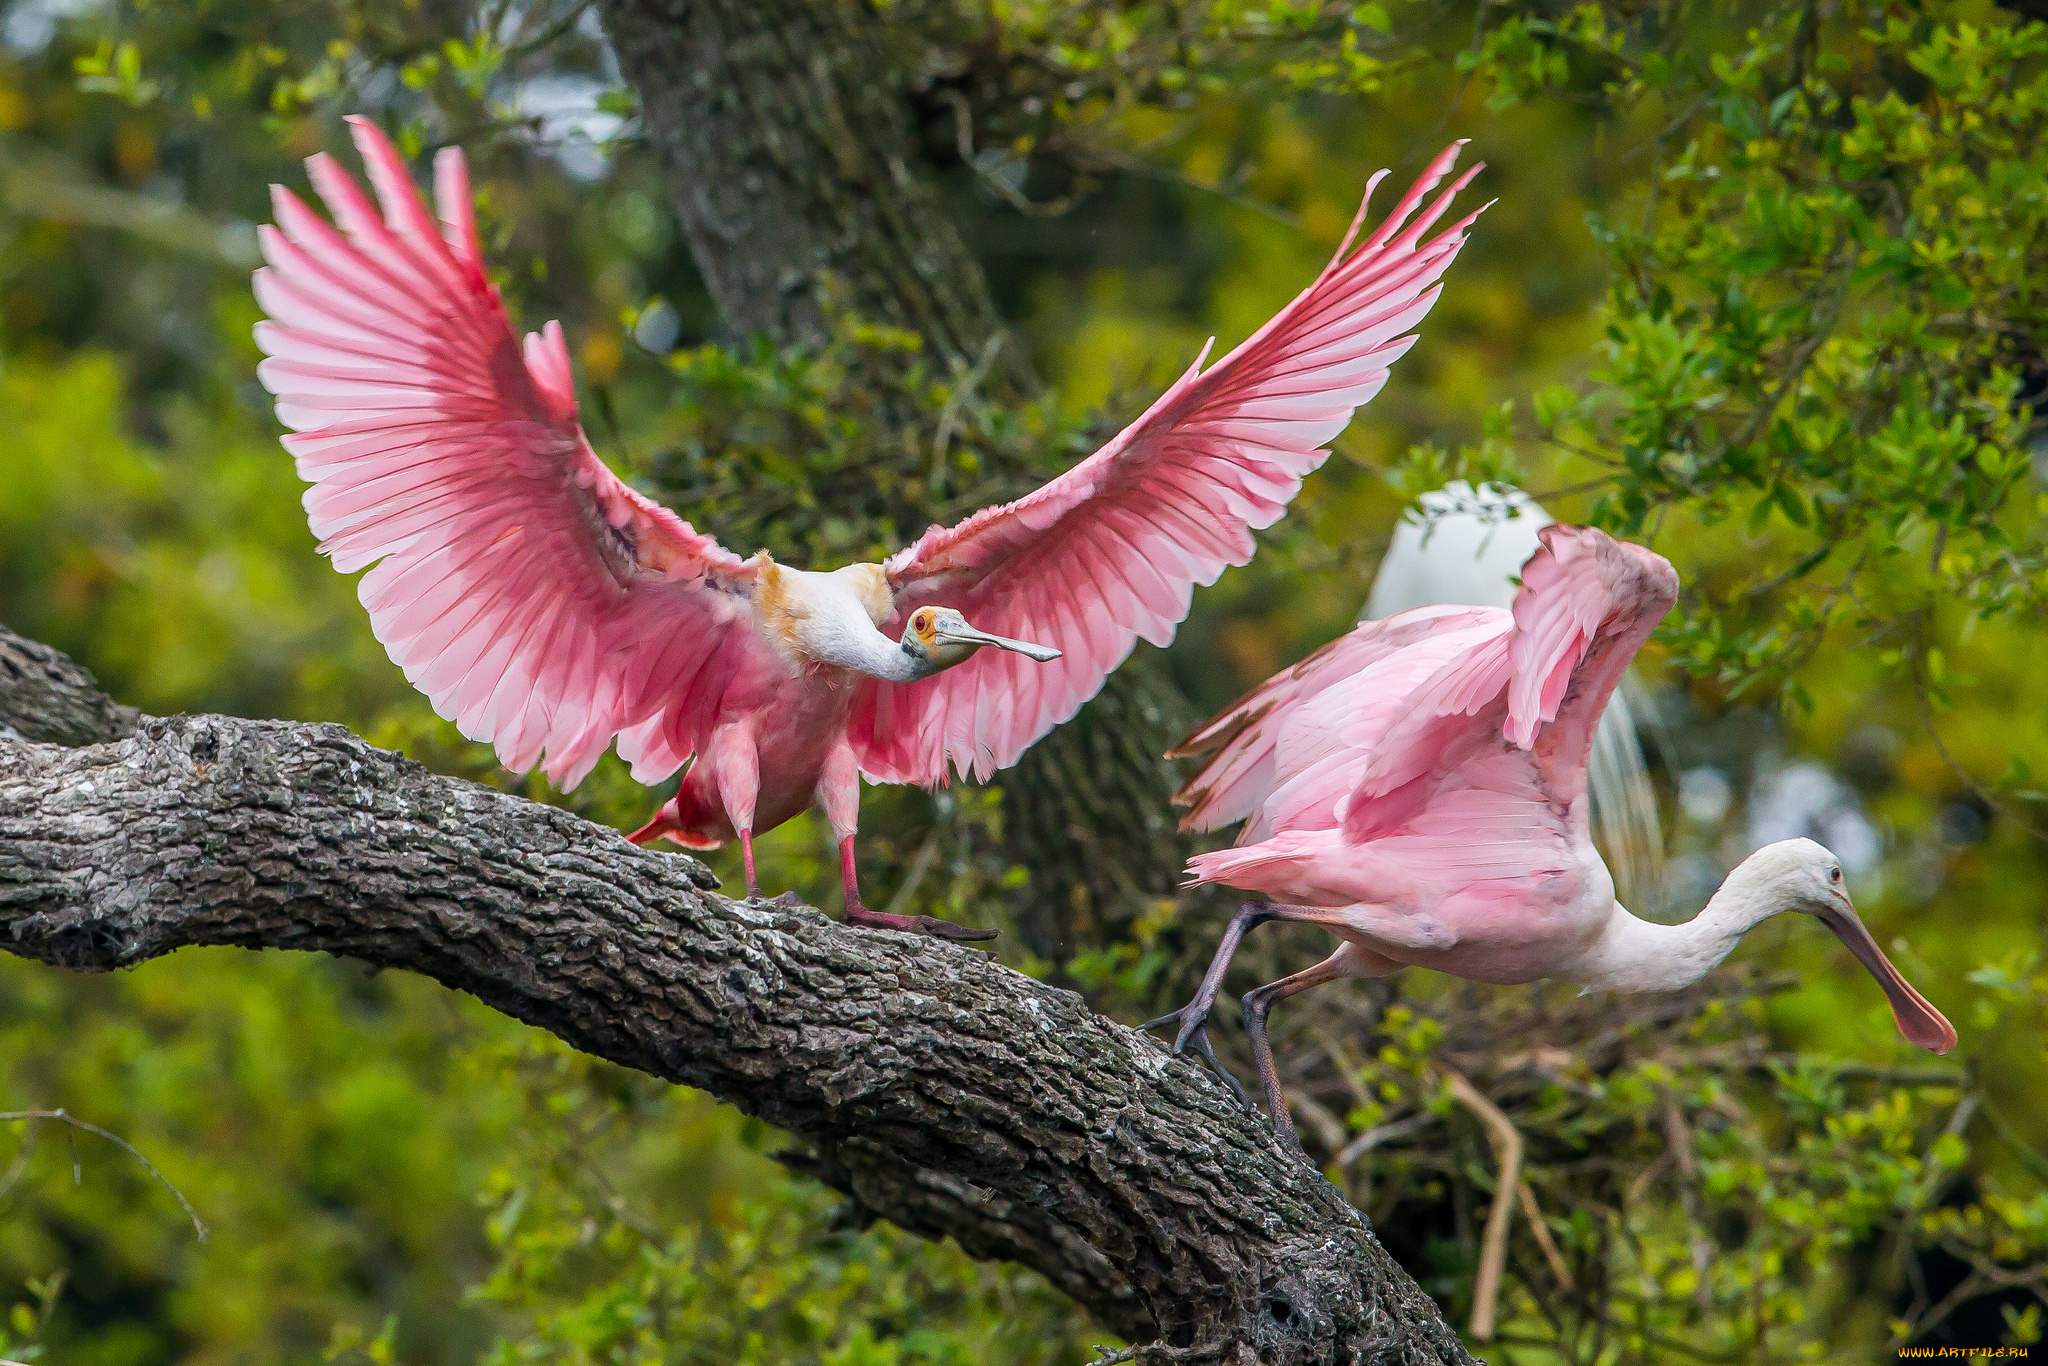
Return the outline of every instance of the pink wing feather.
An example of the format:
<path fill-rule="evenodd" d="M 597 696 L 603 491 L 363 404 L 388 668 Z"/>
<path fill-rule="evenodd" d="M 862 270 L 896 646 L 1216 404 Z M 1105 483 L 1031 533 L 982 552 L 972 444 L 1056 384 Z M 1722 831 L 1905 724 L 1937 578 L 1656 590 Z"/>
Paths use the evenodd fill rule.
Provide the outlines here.
<path fill-rule="evenodd" d="M 1372 737 L 1344 818 L 1346 837 L 1360 841 L 1390 828 L 1427 795 L 1420 789 L 1485 746 L 1498 742 L 1533 753 L 1552 798 L 1569 803 L 1583 796 L 1591 735 L 1621 674 L 1677 599 L 1678 575 L 1662 557 L 1591 528 L 1553 525 L 1539 531 L 1541 547 L 1525 564 L 1512 615 L 1514 626 L 1445 665 L 1406 700 L 1399 717 Z"/>
<path fill-rule="evenodd" d="M 1399 702 L 1407 690 L 1354 689 L 1348 682 L 1389 660 L 1413 661 L 1415 647 L 1442 648 L 1435 643 L 1453 640 L 1474 625 L 1497 621 L 1504 630 L 1509 614 L 1499 609 L 1441 605 L 1415 609 L 1389 618 L 1366 622 L 1253 690 L 1196 731 L 1166 757 L 1214 755 L 1174 797 L 1176 803 L 1191 808 L 1181 822 L 1182 830 L 1211 830 L 1250 819 L 1238 842 L 1251 843 L 1271 833 L 1273 815 L 1267 800 L 1300 776 L 1298 757 L 1305 737 L 1289 734 L 1306 711 L 1333 691 L 1369 691 L 1386 705 Z M 1357 718 L 1347 715 L 1337 720 L 1347 740 Z M 1288 735 L 1290 754 L 1281 754 L 1282 735 Z"/>
<path fill-rule="evenodd" d="M 1176 754 L 1215 752 L 1180 795 L 1196 807 L 1184 825 L 1210 829 L 1250 817 L 1242 844 L 1281 830 L 1316 829 L 1342 819 L 1349 838 L 1372 838 L 1385 831 L 1408 790 L 1490 750 L 1529 751 L 1551 794 L 1569 800 L 1584 790 L 1584 768 L 1592 727 L 1620 675 L 1676 598 L 1677 577 L 1663 557 L 1584 527 L 1545 527 L 1541 549 L 1523 567 L 1523 583 L 1512 610 L 1437 606 L 1367 623 L 1263 685 L 1206 724 Z"/>
<path fill-rule="evenodd" d="M 1546 876 L 1567 866 L 1573 845 L 1563 814 L 1584 793 L 1587 751 L 1599 714 L 1630 661 L 1677 598 L 1677 575 L 1662 557 L 1585 527 L 1544 527 L 1541 548 L 1525 565 L 1513 610 L 1427 608 L 1364 624 L 1325 651 L 1311 691 L 1280 675 L 1198 733 L 1223 747 L 1189 788 L 1228 790 L 1229 806 L 1217 806 L 1210 827 L 1241 811 L 1251 817 L 1237 848 L 1198 855 L 1189 865 L 1195 879 L 1307 895 L 1299 881 L 1346 849 L 1357 850 L 1382 883 L 1397 873 L 1450 884 Z M 1248 710 L 1264 695 L 1279 702 L 1269 714 Z"/>
<path fill-rule="evenodd" d="M 471 738 L 494 743 L 505 766 L 521 771 L 543 761 L 549 779 L 573 788 L 619 731 L 639 728 L 642 777 L 659 778 L 689 757 L 657 737 L 693 731 L 715 706 L 720 656 L 748 648 L 753 633 L 731 628 L 748 613 L 753 568 L 619 480 L 592 452 L 581 431 L 562 329 L 554 322 L 520 348 L 482 259 L 461 152 L 444 149 L 435 163 L 440 222 L 431 218 L 401 158 L 371 122 L 349 119 L 383 214 L 330 156 L 310 159 L 311 181 L 335 217 L 331 226 L 281 186 L 273 189 L 278 225 L 260 230 L 267 267 L 255 273 L 256 294 L 270 318 L 256 326 L 261 380 L 273 394 L 302 478 L 309 523 L 340 572 L 371 567 L 358 588 L 377 637 L 415 685 Z"/>
<path fill-rule="evenodd" d="M 1351 253 L 1366 212 L 1364 203 L 1330 264 L 1311 285 L 1242 345 L 1204 372 L 1207 349 L 1146 413 L 1095 454 L 1015 503 L 981 511 L 953 528 L 935 528 L 886 563 L 900 619 L 924 603 L 956 607 L 979 629 L 1059 648 L 1063 657 L 1047 665 L 993 649 L 917 684 L 867 683 L 857 700 L 849 733 L 864 771 L 878 781 L 942 783 L 951 768 L 980 779 L 1015 762 L 1032 743 L 1080 709 L 1141 638 L 1165 646 L 1190 608 L 1192 590 L 1251 558 L 1254 532 L 1275 522 L 1357 409 L 1377 394 L 1440 292 L 1439 279 L 1457 255 L 1477 211 L 1425 243 L 1421 239 L 1481 166 L 1475 166 L 1408 222 L 1457 159 L 1458 143 L 1436 158 L 1370 239 Z"/>

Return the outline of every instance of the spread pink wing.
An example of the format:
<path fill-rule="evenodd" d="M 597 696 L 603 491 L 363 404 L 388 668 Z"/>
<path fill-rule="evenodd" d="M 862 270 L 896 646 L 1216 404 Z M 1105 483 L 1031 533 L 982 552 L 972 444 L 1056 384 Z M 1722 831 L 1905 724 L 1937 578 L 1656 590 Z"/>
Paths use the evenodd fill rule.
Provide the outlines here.
<path fill-rule="evenodd" d="M 1440 291 L 1439 279 L 1459 251 L 1476 211 L 1426 243 L 1421 238 L 1480 167 L 1468 171 L 1417 216 L 1416 210 L 1457 159 L 1455 144 L 1436 159 L 1374 234 L 1353 254 L 1365 206 L 1323 274 L 1254 335 L 1205 372 L 1200 358 L 1146 413 L 1095 454 L 1016 503 L 984 510 L 951 529 L 936 528 L 886 563 L 900 618 L 925 603 L 954 607 L 981 630 L 1058 648 L 1063 657 L 1047 665 L 992 648 L 935 677 L 911 684 L 867 683 L 856 702 L 850 734 L 864 772 L 881 781 L 937 783 L 952 769 L 981 778 L 1016 761 L 1027 747 L 1082 706 L 1141 638 L 1164 646 L 1189 610 L 1192 590 L 1251 558 L 1254 532 L 1276 521 L 1357 408 L 1376 395 Z"/>
<path fill-rule="evenodd" d="M 469 737 L 493 743 L 506 767 L 521 771 L 543 761 L 549 779 L 573 788 L 621 730 L 690 734 L 697 726 L 661 726 L 663 718 L 704 719 L 751 641 L 751 567 L 618 479 L 593 454 L 580 429 L 563 333 L 554 322 L 520 349 L 496 289 L 486 280 L 461 153 L 444 149 L 435 165 L 441 222 L 431 218 L 399 156 L 371 122 L 352 117 L 353 134 L 382 204 L 382 216 L 331 156 L 310 159 L 311 180 L 335 217 L 332 226 L 282 187 L 273 190 L 278 226 L 260 230 L 267 267 L 255 273 L 255 293 L 271 319 L 256 325 L 261 380 L 274 395 L 300 475 L 312 485 L 304 499 L 311 526 L 339 572 L 369 567 L 358 593 L 394 663 Z M 670 771 L 687 756 L 666 744 L 659 755 L 627 754 Z"/>
<path fill-rule="evenodd" d="M 1583 794 L 1590 738 L 1609 695 L 1639 648 L 1676 599 L 1677 575 L 1660 556 L 1586 527 L 1544 527 L 1539 551 L 1526 563 L 1512 614 L 1476 608 L 1470 616 L 1405 614 L 1383 624 L 1413 622 L 1402 645 L 1391 650 L 1354 647 L 1353 667 L 1294 704 L 1270 749 L 1270 789 L 1239 847 L 1198 855 L 1189 865 L 1193 877 L 1294 897 L 1344 898 L 1367 886 L 1446 896 L 1445 917 L 1485 916 L 1493 900 L 1523 896 L 1544 879 L 1568 876 L 1576 865 L 1576 837 L 1565 814 Z"/>
<path fill-rule="evenodd" d="M 1472 624 L 1509 616 L 1498 609 L 1437 605 L 1365 622 L 1289 669 L 1283 670 L 1210 720 L 1167 756 L 1172 758 L 1211 754 L 1209 761 L 1175 795 L 1175 803 L 1191 808 L 1181 822 L 1182 830 L 1219 828 L 1259 815 L 1240 835 L 1240 843 L 1255 842 L 1272 832 L 1269 798 L 1299 775 L 1301 767 L 1345 746 L 1341 735 L 1321 727 L 1297 727 L 1305 711 L 1339 687 L 1352 692 L 1351 682 L 1389 659 L 1418 660 L 1411 647 L 1427 647 Z M 1390 706 L 1406 693 L 1402 691 L 1376 693 Z M 1281 761 L 1282 733 L 1287 734 L 1290 763 Z"/>
<path fill-rule="evenodd" d="M 1404 717 L 1415 693 L 1436 678 L 1447 664 L 1493 647 L 1513 630 L 1511 614 L 1500 609 L 1470 608 L 1421 624 L 1410 643 L 1370 663 L 1305 706 L 1283 730 L 1275 754 L 1276 786 L 1240 840 L 1258 839 L 1264 830 L 1330 828 L 1340 825 L 1358 784 L 1359 771 L 1370 763 L 1391 728 Z"/>
<path fill-rule="evenodd" d="M 1602 710 L 1623 672 L 1677 598 L 1678 576 L 1666 560 L 1644 548 L 1616 541 L 1596 529 L 1557 525 L 1541 529 L 1541 548 L 1526 562 L 1513 610 L 1514 629 L 1480 644 L 1447 663 L 1403 702 L 1399 715 L 1377 735 L 1343 817 L 1346 836 L 1354 841 L 1372 838 L 1407 820 L 1429 796 L 1432 779 L 1501 744 L 1532 754 L 1550 800 L 1570 803 L 1583 794 L 1590 741 Z"/>

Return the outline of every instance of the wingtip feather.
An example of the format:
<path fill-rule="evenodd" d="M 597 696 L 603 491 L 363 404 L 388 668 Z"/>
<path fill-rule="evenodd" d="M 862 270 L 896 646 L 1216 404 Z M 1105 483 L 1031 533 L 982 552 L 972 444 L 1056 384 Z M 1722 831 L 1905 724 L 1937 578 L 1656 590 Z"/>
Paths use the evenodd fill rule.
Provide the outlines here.
<path fill-rule="evenodd" d="M 435 156 L 434 167 L 437 209 L 449 247 L 463 263 L 481 273 L 482 253 L 475 222 L 473 194 L 464 156 L 460 148 L 451 146 L 442 148 Z"/>

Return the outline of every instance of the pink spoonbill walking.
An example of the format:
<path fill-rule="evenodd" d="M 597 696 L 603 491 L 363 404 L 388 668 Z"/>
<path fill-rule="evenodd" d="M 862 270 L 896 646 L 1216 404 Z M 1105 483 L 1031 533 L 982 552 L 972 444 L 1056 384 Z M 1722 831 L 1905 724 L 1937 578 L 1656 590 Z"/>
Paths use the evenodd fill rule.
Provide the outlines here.
<path fill-rule="evenodd" d="M 739 839 L 750 898 L 758 895 L 751 838 L 820 804 L 839 843 L 849 921 L 958 938 L 989 937 L 930 917 L 880 915 L 862 906 L 853 855 L 860 781 L 931 784 L 998 771 L 1094 695 L 1141 638 L 1163 646 L 1189 610 L 1192 588 L 1251 558 L 1254 531 L 1276 521 L 1357 408 L 1377 394 L 1435 298 L 1477 212 L 1424 240 L 1478 165 L 1430 199 L 1457 159 L 1456 145 L 1435 159 L 1377 230 L 1359 244 L 1364 205 L 1327 269 L 1251 338 L 1205 370 L 1204 353 L 1144 414 L 1101 449 L 1026 497 L 927 533 L 888 560 L 814 572 L 736 554 L 625 484 L 596 457 L 581 430 L 564 334 L 555 322 L 519 343 L 481 256 L 463 156 L 449 148 L 436 157 L 437 222 L 390 143 L 367 119 L 350 120 L 382 212 L 329 155 L 307 163 L 332 224 L 280 186 L 262 237 L 260 367 L 303 479 L 309 522 L 339 572 L 367 571 L 358 590 L 378 639 L 439 712 L 520 772 L 536 765 L 565 790 L 580 781 L 614 740 L 637 780 L 653 784 L 690 765 L 676 794 L 634 838 L 704 848 Z"/>
<path fill-rule="evenodd" d="M 1236 846 L 1192 859 L 1192 879 L 1259 891 L 1276 900 L 1245 905 L 1232 919 L 1193 1002 L 1153 1024 L 1178 1023 L 1175 1052 L 1193 1046 L 1221 1073 L 1204 1025 L 1242 934 L 1270 919 L 1317 922 L 1343 941 L 1324 962 L 1246 994 L 1243 1019 L 1276 1130 L 1295 1139 L 1265 1028 L 1276 1002 L 1337 978 L 1383 976 L 1413 965 L 1499 985 L 1557 977 L 1596 991 L 1646 992 L 1682 989 L 1708 972 L 1757 924 L 1783 911 L 1809 912 L 1830 928 L 1880 983 L 1905 1038 L 1940 1054 L 1956 1044 L 1955 1030 L 1894 968 L 1856 914 L 1835 856 L 1810 839 L 1780 841 L 1750 855 L 1695 918 L 1675 926 L 1641 920 L 1624 908 L 1589 832 L 1588 753 L 1604 706 L 1634 656 L 1677 599 L 1678 575 L 1663 557 L 1590 528 L 1547 525 L 1511 608 L 1429 606 L 1367 623 L 1267 682 L 1205 725 L 1176 753 L 1212 755 L 1181 793 L 1188 827 L 1210 829 L 1245 821 Z"/>

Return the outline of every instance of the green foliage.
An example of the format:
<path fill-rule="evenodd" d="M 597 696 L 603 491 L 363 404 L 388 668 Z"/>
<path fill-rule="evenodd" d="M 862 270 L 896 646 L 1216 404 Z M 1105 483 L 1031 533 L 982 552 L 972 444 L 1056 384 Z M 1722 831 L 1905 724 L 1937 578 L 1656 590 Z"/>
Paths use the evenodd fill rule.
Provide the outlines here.
<path fill-rule="evenodd" d="M 666 358 L 674 380 L 667 411 L 640 436 L 649 453 L 629 458 L 650 484 L 735 540 L 796 563 L 828 566 L 886 557 L 932 525 L 949 524 L 988 502 L 1020 496 L 1091 449 L 1085 433 L 1044 404 L 998 405 L 984 392 L 995 348 L 975 367 L 941 376 L 922 363 L 916 335 L 874 326 L 842 312 L 834 317 L 834 339 L 820 352 L 784 356 L 763 344 L 744 355 L 717 344 L 679 350 Z"/>
<path fill-rule="evenodd" d="M 307 1360 L 328 1340 L 331 1323 L 374 1305 L 402 1316 L 415 1359 L 464 1359 L 479 1350 L 489 1328 L 478 1316 L 439 1313 L 483 1267 L 484 1241 L 464 1197 L 485 1178 L 488 1154 L 503 1147 L 519 1098 L 480 1083 L 470 1050 L 521 1031 L 489 1012 L 405 975 L 366 976 L 361 966 L 320 959 L 196 951 L 119 976 L 68 980 L 10 958 L 0 963 L 0 1093 L 21 1108 L 62 1109 L 117 1127 L 204 1215 L 213 1233 L 201 1244 L 172 1196 L 134 1160 L 101 1140 L 48 1124 L 6 1126 L 7 1182 L 0 1200 L 0 1299 L 12 1304 L 62 1281 L 35 1315 L 50 1360 L 107 1366 L 169 1359 L 195 1349 L 255 1361 Z"/>
<path fill-rule="evenodd" d="M 827 1363 L 831 1366 L 1028 1366 L 1070 1360 L 1085 1345 L 1063 1299 L 1036 1277 L 1010 1275 L 974 1262 L 953 1246 L 934 1248 L 882 1224 L 860 1229 L 834 1210 L 839 1202 L 807 1183 L 755 1181 L 754 1192 L 721 1185 L 702 1210 L 678 1210 L 674 1192 L 690 1190 L 689 1172 L 705 1163 L 762 1167 L 751 1151 L 771 1135 L 694 1096 L 583 1058 L 555 1044 L 538 1042 L 497 1055 L 506 1072 L 519 1074 L 529 1110 L 521 1135 L 481 1192 L 495 1264 L 472 1298 L 507 1311 L 518 1330 L 490 1354 L 496 1366 L 532 1361 L 631 1363 Z"/>
<path fill-rule="evenodd" d="M 1665 118 L 1641 207 L 1592 220 L 1614 264 L 1602 361 L 1585 387 L 1541 396 L 1530 425 L 1558 479 L 1596 493 L 1586 515 L 1621 532 L 1717 546 L 1735 537 L 1763 550 L 1748 573 L 1706 582 L 1665 638 L 1678 665 L 1737 691 L 1785 683 L 1833 636 L 1884 649 L 1905 686 L 1944 699 L 1943 652 L 1974 619 L 2033 614 L 2042 600 L 2042 503 L 2033 488 L 2031 398 L 2048 334 L 2048 304 L 2037 289 L 2047 237 L 2048 27 L 1972 24 L 1954 7 L 1819 22 L 1799 7 L 1775 11 L 1707 63 L 1675 61 L 1584 7 L 1576 21 L 1543 34 L 1523 20 L 1490 37 L 1486 57 L 1502 61 L 1496 92 L 1520 98 L 1507 34 L 1557 59 L 1596 51 L 1613 61 L 1601 91 L 1620 117 Z M 1515 474 L 1496 463 L 1466 473 Z"/>
<path fill-rule="evenodd" d="M 390 680 L 366 690 L 361 681 L 381 653 L 362 627 L 352 592 L 313 555 L 290 463 L 272 456 L 274 438 L 243 417 L 222 422 L 196 404 L 175 400 L 157 410 L 161 439 L 140 443 L 127 432 L 128 391 L 119 366 L 109 355 L 85 353 L 51 364 L 19 359 L 0 372 L 0 425 L 10 433 L 10 454 L 0 469 L 0 605 L 15 628 L 87 656 L 125 700 L 159 714 L 203 707 L 241 713 L 278 706 L 308 717 L 360 718 L 403 697 Z"/>

